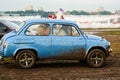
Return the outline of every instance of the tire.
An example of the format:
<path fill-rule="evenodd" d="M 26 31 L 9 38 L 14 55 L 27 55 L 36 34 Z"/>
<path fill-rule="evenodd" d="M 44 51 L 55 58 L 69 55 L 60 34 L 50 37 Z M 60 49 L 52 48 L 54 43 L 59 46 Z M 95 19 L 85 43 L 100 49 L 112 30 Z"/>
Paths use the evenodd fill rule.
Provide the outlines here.
<path fill-rule="evenodd" d="M 103 51 L 99 49 L 95 49 L 91 51 L 90 52 L 87 57 L 87 61 L 88 65 L 93 66 L 91 67 L 96 67 L 97 68 L 103 66 L 105 62 L 105 55 Z"/>
<path fill-rule="evenodd" d="M 19 68 L 24 68 L 25 69 L 32 68 L 34 65 L 36 61 L 36 56 L 32 51 L 28 50 L 22 50 L 21 52 L 20 50 L 16 56 L 16 62 Z"/>

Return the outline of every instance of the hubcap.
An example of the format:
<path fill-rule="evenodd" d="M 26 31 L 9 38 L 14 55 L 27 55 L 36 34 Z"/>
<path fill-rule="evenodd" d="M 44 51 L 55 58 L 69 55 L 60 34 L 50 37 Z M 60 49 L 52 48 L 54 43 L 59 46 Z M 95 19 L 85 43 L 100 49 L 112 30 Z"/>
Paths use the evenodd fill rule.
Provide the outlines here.
<path fill-rule="evenodd" d="M 90 59 L 92 64 L 97 65 L 101 64 L 103 61 L 104 60 L 102 54 L 99 52 L 95 52 L 91 55 Z"/>
<path fill-rule="evenodd" d="M 19 59 L 20 64 L 25 65 L 23 66 L 28 66 L 32 63 L 33 59 L 32 55 L 29 53 L 23 53 L 20 57 L 20 61 Z"/>

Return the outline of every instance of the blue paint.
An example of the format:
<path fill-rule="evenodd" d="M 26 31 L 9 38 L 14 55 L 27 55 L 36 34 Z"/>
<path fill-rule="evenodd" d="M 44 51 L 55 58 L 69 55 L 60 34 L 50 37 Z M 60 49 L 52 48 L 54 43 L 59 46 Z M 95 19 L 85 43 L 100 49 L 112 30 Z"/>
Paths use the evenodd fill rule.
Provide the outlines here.
<path fill-rule="evenodd" d="M 84 51 L 80 51 L 79 55 L 83 55 L 83 54 L 82 52 L 85 52 L 84 55 L 87 55 L 89 51 L 92 47 L 101 47 L 107 52 L 110 45 L 110 44 L 111 43 L 106 40 L 101 38 L 101 37 L 90 35 L 86 35 L 83 33 L 81 31 L 78 27 L 76 23 L 71 21 L 63 20 L 57 20 L 45 19 L 42 19 L 38 20 L 31 20 L 25 21 L 25 23 L 23 27 L 17 32 L 13 31 L 7 34 L 2 38 L 2 42 L 0 44 L 0 55 L 3 57 L 14 57 L 18 50 L 27 49 L 34 49 L 37 53 L 38 57 L 43 59 L 48 58 L 64 55 L 69 54 L 67 55 L 71 54 L 70 51 L 79 50 L 79 49 L 84 50 Z M 29 26 L 34 24 L 38 24 L 41 23 L 46 23 L 50 25 L 50 34 L 47 36 L 40 36 L 26 35 L 25 33 Z M 79 36 L 54 36 L 53 33 L 53 25 L 55 24 L 64 24 L 68 25 L 68 24 L 73 26 L 78 32 Z M 7 45 L 4 47 L 3 48 L 5 42 Z"/>

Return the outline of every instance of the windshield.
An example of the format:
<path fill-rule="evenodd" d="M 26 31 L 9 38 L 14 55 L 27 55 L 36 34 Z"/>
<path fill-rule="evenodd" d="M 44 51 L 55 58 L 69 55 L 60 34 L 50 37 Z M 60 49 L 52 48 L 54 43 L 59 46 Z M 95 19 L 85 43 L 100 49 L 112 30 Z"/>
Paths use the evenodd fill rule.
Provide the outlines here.
<path fill-rule="evenodd" d="M 22 22 L 21 22 L 19 26 L 16 30 L 17 31 L 19 31 L 21 27 L 25 24 L 25 21 L 24 21 Z"/>

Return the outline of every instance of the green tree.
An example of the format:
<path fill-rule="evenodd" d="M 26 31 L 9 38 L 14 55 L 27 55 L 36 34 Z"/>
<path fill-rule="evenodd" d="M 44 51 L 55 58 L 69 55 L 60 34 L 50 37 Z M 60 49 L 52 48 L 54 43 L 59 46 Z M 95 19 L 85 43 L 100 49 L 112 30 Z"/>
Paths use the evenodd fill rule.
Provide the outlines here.
<path fill-rule="evenodd" d="M 79 15 L 81 13 L 78 11 L 74 10 L 70 12 L 70 14 L 75 15 Z"/>
<path fill-rule="evenodd" d="M 90 13 L 83 11 L 81 11 L 79 15 L 90 15 Z"/>
<path fill-rule="evenodd" d="M 99 13 L 99 14 L 104 15 L 111 15 L 112 13 L 108 11 L 102 11 L 100 12 Z"/>

